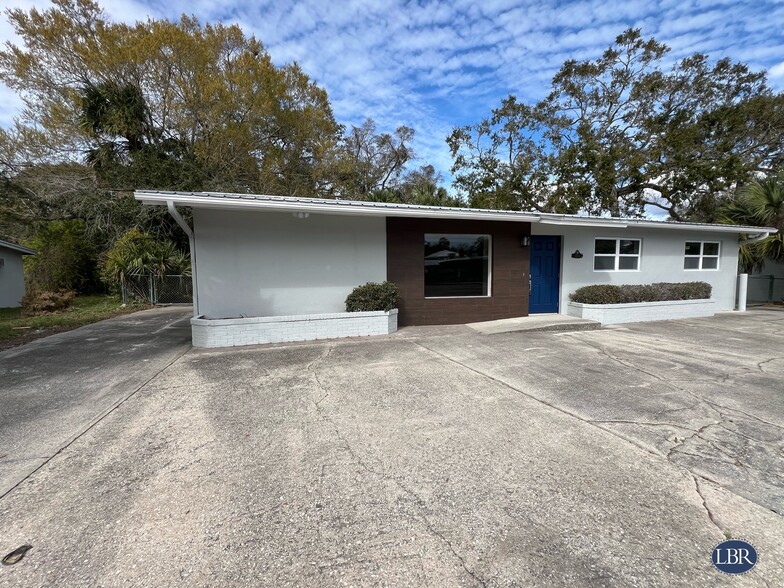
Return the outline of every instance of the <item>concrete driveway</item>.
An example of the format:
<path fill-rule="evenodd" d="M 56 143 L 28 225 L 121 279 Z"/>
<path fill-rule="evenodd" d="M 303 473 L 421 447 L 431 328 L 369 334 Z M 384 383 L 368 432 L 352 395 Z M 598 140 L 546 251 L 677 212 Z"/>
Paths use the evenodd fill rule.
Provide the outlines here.
<path fill-rule="evenodd" d="M 0 353 L 0 489 L 0 496 L 5 494 L 123 400 L 190 348 L 189 307 L 167 307 L 121 316 L 34 341 L 26 345 Z"/>
<path fill-rule="evenodd" d="M 466 327 L 413 328 L 388 338 L 185 353 L 0 501 L 0 552 L 28 543 L 34 547 L 18 565 L 0 569 L 0 583 L 9 585 L 372 586 L 774 586 L 784 585 L 783 450 L 784 312 L 756 311 L 746 314 L 573 333 L 511 333 L 485 336 Z M 756 569 L 740 578 L 721 575 L 710 564 L 711 549 L 727 535 L 751 540 L 761 555 Z"/>

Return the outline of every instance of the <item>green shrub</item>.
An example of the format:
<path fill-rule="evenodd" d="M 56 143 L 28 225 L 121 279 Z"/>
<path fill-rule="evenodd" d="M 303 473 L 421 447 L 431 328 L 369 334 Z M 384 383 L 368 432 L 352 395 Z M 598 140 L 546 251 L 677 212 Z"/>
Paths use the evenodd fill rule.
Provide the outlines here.
<path fill-rule="evenodd" d="M 134 228 L 121 235 L 110 249 L 105 254 L 101 263 L 101 270 L 103 278 L 107 283 L 123 283 L 129 276 L 148 275 L 162 276 L 167 274 L 178 275 L 191 275 L 190 256 L 178 250 L 172 242 L 155 240 L 152 235 Z"/>
<path fill-rule="evenodd" d="M 619 286 L 609 285 L 593 285 L 580 288 L 570 295 L 570 300 L 577 302 L 589 304 L 616 304 L 621 303 L 621 295 Z"/>
<path fill-rule="evenodd" d="M 25 243 L 37 251 L 36 255 L 27 256 L 24 261 L 25 272 L 28 290 L 44 292 L 75 291 L 82 293 L 96 292 L 100 287 L 97 269 L 97 257 L 95 248 L 86 235 L 86 227 L 82 220 L 61 220 L 43 223 L 38 227 L 32 239 Z"/>
<path fill-rule="evenodd" d="M 26 294 L 22 300 L 22 312 L 23 316 L 33 316 L 51 313 L 64 309 L 70 306 L 72 301 L 75 296 L 75 292 L 71 291 L 50 292 L 48 291 L 39 291 Z"/>
<path fill-rule="evenodd" d="M 708 283 L 696 281 L 698 282 L 689 282 L 680 284 L 680 289 L 684 297 L 679 299 L 710 299 L 712 292 L 712 286 Z"/>
<path fill-rule="evenodd" d="M 351 312 L 376 311 L 388 311 L 395 307 L 399 296 L 399 292 L 397 287 L 393 282 L 386 281 L 381 283 L 374 283 L 370 282 L 357 287 L 350 293 L 346 299 L 346 311 Z"/>
<path fill-rule="evenodd" d="M 703 299 L 710 299 L 712 288 L 710 284 L 703 282 L 688 282 L 686 283 L 656 283 L 648 285 L 593 285 L 581 287 L 570 295 L 570 301 L 586 304 L 615 304 L 645 302 Z"/>

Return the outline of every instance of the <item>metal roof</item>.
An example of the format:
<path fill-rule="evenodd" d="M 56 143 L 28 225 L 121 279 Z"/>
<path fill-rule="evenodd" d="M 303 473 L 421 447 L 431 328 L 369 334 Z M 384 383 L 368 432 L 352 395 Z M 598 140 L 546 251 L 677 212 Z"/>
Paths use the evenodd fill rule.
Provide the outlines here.
<path fill-rule="evenodd" d="M 581 226 L 623 228 L 631 226 L 668 229 L 758 234 L 778 232 L 776 228 L 640 219 L 593 217 L 563 214 L 405 204 L 250 194 L 209 192 L 188 192 L 135 190 L 135 198 L 145 204 L 154 205 L 166 205 L 169 201 L 179 205 L 199 208 L 234 209 L 261 209 L 275 211 L 394 217 L 417 217 L 486 220 L 539 223 L 545 225 Z"/>
<path fill-rule="evenodd" d="M 6 241 L 0 240 L 0 247 L 17 251 L 24 255 L 32 255 L 36 254 L 36 250 L 12 243 Z"/>

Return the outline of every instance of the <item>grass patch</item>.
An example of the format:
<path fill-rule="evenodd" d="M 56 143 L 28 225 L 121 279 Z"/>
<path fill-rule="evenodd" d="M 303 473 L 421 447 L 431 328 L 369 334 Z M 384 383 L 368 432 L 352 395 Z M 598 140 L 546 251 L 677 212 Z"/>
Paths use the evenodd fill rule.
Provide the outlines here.
<path fill-rule="evenodd" d="M 73 299 L 70 307 L 62 311 L 34 317 L 21 317 L 21 308 L 0 309 L 0 350 L 22 344 L 40 337 L 67 330 L 116 316 L 130 313 L 150 307 L 142 304 L 122 306 L 120 295 L 97 295 L 95 296 L 80 296 Z"/>

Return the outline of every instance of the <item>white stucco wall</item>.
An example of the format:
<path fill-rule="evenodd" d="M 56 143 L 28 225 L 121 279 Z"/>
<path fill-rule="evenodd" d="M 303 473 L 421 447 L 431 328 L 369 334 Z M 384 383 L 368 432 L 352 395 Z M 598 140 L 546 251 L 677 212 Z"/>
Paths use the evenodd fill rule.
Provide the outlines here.
<path fill-rule="evenodd" d="M 0 246 L 0 256 L 4 261 L 4 265 L 0 269 L 0 308 L 19 307 L 25 292 L 22 256 L 18 251 L 13 250 Z"/>
<path fill-rule="evenodd" d="M 648 284 L 658 282 L 677 282 L 704 281 L 713 286 L 712 298 L 716 301 L 716 310 L 734 310 L 737 276 L 738 236 L 730 233 L 693 232 L 688 230 L 628 228 L 624 229 L 603 228 L 567 227 L 532 223 L 532 235 L 562 235 L 561 280 L 559 313 L 566 314 L 569 294 L 582 286 L 594 284 Z M 624 271 L 620 272 L 594 271 L 593 266 L 594 241 L 596 237 L 641 239 L 641 257 L 638 271 Z M 721 242 L 719 270 L 687 271 L 683 269 L 685 241 L 716 241 Z M 572 259 L 571 254 L 578 249 L 584 256 L 580 259 Z"/>
<path fill-rule="evenodd" d="M 220 318 L 294 315 L 345 312 L 345 298 L 355 286 L 371 281 L 378 282 L 386 280 L 386 226 L 384 218 L 375 218 L 311 214 L 307 219 L 297 219 L 290 213 L 198 209 L 194 209 L 194 220 L 200 314 L 210 318 Z"/>

